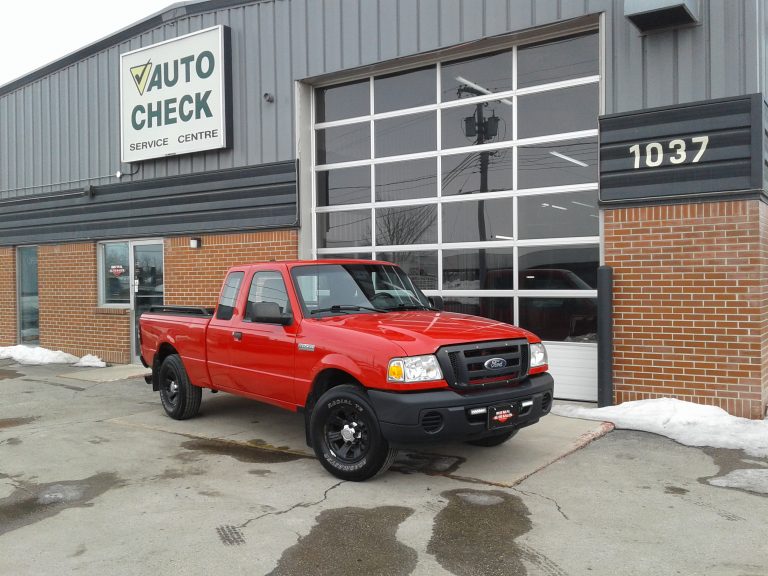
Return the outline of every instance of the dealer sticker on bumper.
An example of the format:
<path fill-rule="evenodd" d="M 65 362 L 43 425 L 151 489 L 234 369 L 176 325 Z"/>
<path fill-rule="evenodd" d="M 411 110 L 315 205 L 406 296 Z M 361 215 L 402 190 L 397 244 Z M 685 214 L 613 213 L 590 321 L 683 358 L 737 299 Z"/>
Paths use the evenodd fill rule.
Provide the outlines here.
<path fill-rule="evenodd" d="M 519 403 L 512 403 L 503 405 L 493 406 L 488 408 L 488 428 L 490 429 L 502 427 L 510 425 L 513 423 L 514 419 L 520 412 L 520 407 Z"/>

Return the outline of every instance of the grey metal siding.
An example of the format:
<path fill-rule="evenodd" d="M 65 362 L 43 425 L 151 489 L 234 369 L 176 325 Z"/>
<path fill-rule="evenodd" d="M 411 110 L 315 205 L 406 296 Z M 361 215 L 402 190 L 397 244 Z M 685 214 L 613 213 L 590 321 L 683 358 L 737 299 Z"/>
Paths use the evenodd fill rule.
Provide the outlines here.
<path fill-rule="evenodd" d="M 151 182 L 137 182 L 95 187 L 90 191 L 76 191 L 66 194 L 6 203 L 2 206 L 3 216 L 0 220 L 0 245 L 91 240 L 188 233 L 219 232 L 247 229 L 295 226 L 297 222 L 296 201 L 296 171 L 294 162 L 290 161 L 249 168 L 157 179 Z"/>
<path fill-rule="evenodd" d="M 701 0 L 701 25 L 643 36 L 623 16 L 623 0 L 267 0 L 248 3 L 220 0 L 174 11 L 178 18 L 150 20 L 151 28 L 38 78 L 0 89 L 0 200 L 51 193 L 86 184 L 103 185 L 117 182 L 112 175 L 118 170 L 131 171 L 119 163 L 118 86 L 119 53 L 218 24 L 228 25 L 232 32 L 233 146 L 226 150 L 144 162 L 131 182 L 289 160 L 295 158 L 294 81 L 445 48 L 491 36 L 512 33 L 588 15 L 605 14 L 605 114 L 764 91 L 765 41 L 765 0 Z M 275 95 L 274 103 L 266 103 L 262 96 L 267 92 Z"/>

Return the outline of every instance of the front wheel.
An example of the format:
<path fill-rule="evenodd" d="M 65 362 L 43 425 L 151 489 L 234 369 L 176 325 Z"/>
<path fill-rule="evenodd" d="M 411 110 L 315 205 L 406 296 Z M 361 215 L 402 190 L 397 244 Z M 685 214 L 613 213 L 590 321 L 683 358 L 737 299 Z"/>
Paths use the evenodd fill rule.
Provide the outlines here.
<path fill-rule="evenodd" d="M 343 480 L 362 481 L 386 471 L 393 462 L 396 452 L 382 435 L 375 412 L 362 391 L 354 385 L 341 385 L 332 388 L 322 395 L 311 414 L 310 423 L 310 433 L 314 450 L 321 463 L 330 473 Z"/>
<path fill-rule="evenodd" d="M 509 440 L 517 434 L 518 430 L 514 429 L 503 433 L 478 439 L 467 441 L 467 443 L 475 446 L 492 447 L 500 445 Z"/>
<path fill-rule="evenodd" d="M 202 389 L 192 384 L 189 379 L 180 357 L 175 353 L 165 358 L 160 368 L 159 375 L 159 387 L 161 402 L 165 411 L 171 418 L 179 420 L 191 418 L 197 414 L 200 407 L 202 395 Z"/>

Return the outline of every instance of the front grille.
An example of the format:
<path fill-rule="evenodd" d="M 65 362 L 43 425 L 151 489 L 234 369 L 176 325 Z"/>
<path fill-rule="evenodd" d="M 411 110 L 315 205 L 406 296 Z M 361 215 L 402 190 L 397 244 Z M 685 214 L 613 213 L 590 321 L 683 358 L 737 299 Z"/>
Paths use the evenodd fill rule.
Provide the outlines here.
<path fill-rule="evenodd" d="M 527 375 L 528 367 L 528 344 L 526 339 L 463 344 L 443 347 L 438 350 L 437 355 L 446 381 L 453 387 L 459 389 L 485 388 L 515 384 Z"/>

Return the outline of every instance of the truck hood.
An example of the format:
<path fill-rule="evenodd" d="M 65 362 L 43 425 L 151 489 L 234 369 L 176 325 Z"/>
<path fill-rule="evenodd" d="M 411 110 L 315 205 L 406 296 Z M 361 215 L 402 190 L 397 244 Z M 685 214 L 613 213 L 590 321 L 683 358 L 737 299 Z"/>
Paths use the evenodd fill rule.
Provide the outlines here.
<path fill-rule="evenodd" d="M 380 336 L 402 347 L 407 355 L 417 355 L 434 353 L 441 346 L 484 341 L 525 338 L 532 342 L 538 342 L 539 338 L 526 330 L 504 323 L 480 317 L 450 312 L 415 311 L 406 311 L 381 314 L 351 314 L 314 320 L 327 326 L 354 332 L 359 332 Z"/>

